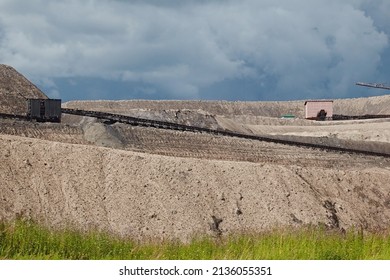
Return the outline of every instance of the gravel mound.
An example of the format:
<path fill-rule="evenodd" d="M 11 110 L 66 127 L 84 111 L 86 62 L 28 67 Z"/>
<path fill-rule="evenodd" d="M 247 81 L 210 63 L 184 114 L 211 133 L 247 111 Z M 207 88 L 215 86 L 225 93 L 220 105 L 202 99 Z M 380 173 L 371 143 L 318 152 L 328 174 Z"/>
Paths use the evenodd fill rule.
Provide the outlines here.
<path fill-rule="evenodd" d="M 70 226 L 83 230 L 96 229 L 140 240 L 180 240 L 185 242 L 196 236 L 205 235 L 216 237 L 245 232 L 256 232 L 278 228 L 320 224 L 333 229 L 343 231 L 354 227 L 374 231 L 390 227 L 390 196 L 388 186 L 390 178 L 390 166 L 388 162 L 366 162 L 362 165 L 339 165 L 336 160 L 332 167 L 305 166 L 294 160 L 287 164 L 269 162 L 255 163 L 171 157 L 83 145 L 70 144 L 12 136 L 0 135 L 0 218 L 10 220 L 19 217 L 30 218 L 55 228 Z M 355 157 L 350 160 L 359 164 L 359 158 Z"/>
<path fill-rule="evenodd" d="M 34 220 L 54 228 L 70 226 L 82 230 L 97 229 L 143 241 L 164 239 L 187 241 L 196 236 L 205 235 L 218 237 L 238 233 L 258 232 L 278 228 L 318 225 L 341 231 L 356 228 L 372 231 L 388 229 L 390 224 L 390 159 L 376 157 L 344 154 L 215 135 L 137 127 L 116 123 L 105 123 L 92 118 L 64 115 L 62 123 L 56 124 L 0 119 L 0 219 L 11 220 L 21 217 Z M 286 139 L 386 152 L 390 151 L 389 123 L 387 119 L 377 120 L 330 122 L 317 122 L 300 119 L 284 120 L 279 117 L 285 113 L 303 117 L 303 101 L 275 102 L 179 101 L 74 101 L 65 103 L 64 107 L 116 113 L 138 117 L 282 138 Z M 22 114 L 26 112 L 25 98 L 47 98 L 42 92 L 11 67 L 0 64 L 0 112 Z M 390 114 L 390 96 L 359 99 L 334 100 L 335 114 L 353 115 L 368 114 Z"/>
<path fill-rule="evenodd" d="M 35 98 L 44 99 L 48 98 L 44 93 L 22 75 L 13 68 L 6 65 L 0 64 L 0 113 L 23 115 L 27 114 L 27 107 L 26 98 Z"/>

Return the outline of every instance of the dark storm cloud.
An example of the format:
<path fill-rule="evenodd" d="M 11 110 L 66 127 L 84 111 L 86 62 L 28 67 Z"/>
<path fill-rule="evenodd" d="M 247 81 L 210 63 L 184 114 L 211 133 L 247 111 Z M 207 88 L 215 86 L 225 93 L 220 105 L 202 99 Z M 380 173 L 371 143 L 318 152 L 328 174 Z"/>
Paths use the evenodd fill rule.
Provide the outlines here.
<path fill-rule="evenodd" d="M 352 96 L 355 90 L 354 82 L 359 80 L 375 82 L 390 73 L 389 66 L 382 62 L 389 61 L 389 6 L 388 1 L 316 1 L 308 0 L 272 1 L 268 0 L 220 1 L 177 1 L 99 1 L 20 1 L 2 0 L 0 4 L 0 29 L 3 33 L 0 49 L 0 62 L 9 64 L 47 88 L 51 88 L 54 96 L 63 94 L 56 80 L 77 78 L 100 79 L 136 88 L 140 92 L 148 92 L 150 98 L 205 98 L 214 97 L 228 99 L 274 99 L 283 99 Z"/>

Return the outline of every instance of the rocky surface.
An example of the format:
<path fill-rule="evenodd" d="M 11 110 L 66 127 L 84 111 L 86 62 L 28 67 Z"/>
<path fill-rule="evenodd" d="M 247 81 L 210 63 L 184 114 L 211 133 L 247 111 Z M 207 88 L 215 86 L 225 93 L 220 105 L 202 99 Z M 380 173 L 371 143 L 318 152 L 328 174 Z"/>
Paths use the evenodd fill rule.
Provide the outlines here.
<path fill-rule="evenodd" d="M 271 160 L 254 163 L 239 161 L 228 161 L 171 157 L 74 144 L 70 144 L 13 136 L 1 135 L 0 140 L 2 147 L 0 151 L 0 202 L 0 214 L 2 218 L 11 220 L 17 217 L 28 217 L 53 227 L 72 226 L 83 230 L 98 229 L 140 240 L 173 239 L 188 241 L 193 237 L 201 235 L 220 236 L 242 232 L 255 232 L 283 227 L 322 224 L 330 228 L 345 230 L 353 227 L 375 230 L 387 228 L 390 222 L 390 168 L 389 161 L 369 160 L 365 157 L 346 156 L 347 162 L 338 161 L 341 155 L 330 155 L 336 159 L 331 166 L 321 164 L 323 155 L 306 155 L 317 159 L 317 164 L 305 165 L 291 157 L 289 164 L 285 161 Z"/>
<path fill-rule="evenodd" d="M 33 84 L 22 75 L 13 68 L 6 65 L 0 64 L 0 113 L 23 115 L 27 114 L 27 105 L 26 98 L 36 98 L 45 99 L 48 97 Z"/>
<path fill-rule="evenodd" d="M 390 158 L 344 154 L 257 141 L 199 133 L 173 131 L 142 127 L 133 127 L 119 123 L 109 124 L 87 117 L 64 115 L 61 123 L 41 123 L 4 119 L 0 119 L 0 219 L 30 218 L 53 228 L 72 226 L 82 230 L 97 229 L 140 240 L 172 239 L 186 241 L 198 235 L 219 236 L 244 232 L 256 232 L 278 228 L 321 224 L 329 228 L 342 231 L 354 228 L 374 231 L 390 228 Z M 74 101 L 65 103 L 64 107 L 110 112 L 252 134 L 331 145 L 390 153 L 389 119 L 376 120 L 325 122 L 308 121 L 299 118 L 290 120 L 280 119 L 283 114 L 303 115 L 303 101 L 279 102 L 172 101 Z M 40 91 L 12 68 L 0 64 L 0 109 L 6 113 L 18 113 L 24 111 L 26 92 L 30 97 L 45 98 Z M 388 114 L 390 102 L 388 95 L 363 99 L 335 100 L 335 113 L 350 115 L 369 114 Z"/>

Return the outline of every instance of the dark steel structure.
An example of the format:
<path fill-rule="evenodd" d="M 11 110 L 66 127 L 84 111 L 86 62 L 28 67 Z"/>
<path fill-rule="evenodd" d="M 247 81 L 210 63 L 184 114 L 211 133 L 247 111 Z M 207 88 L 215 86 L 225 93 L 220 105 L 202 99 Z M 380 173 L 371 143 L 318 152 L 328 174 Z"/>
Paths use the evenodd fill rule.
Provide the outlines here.
<path fill-rule="evenodd" d="M 41 122 L 61 122 L 61 99 L 27 99 L 28 107 L 27 118 L 31 120 L 35 120 Z"/>
<path fill-rule="evenodd" d="M 0 113 L 0 118 L 5 118 L 25 120 L 35 119 L 38 121 L 48 121 L 52 120 L 60 121 L 61 113 L 92 117 L 111 123 L 119 122 L 134 126 L 149 127 L 163 129 L 183 131 L 197 133 L 206 133 L 215 135 L 240 138 L 292 146 L 316 149 L 326 151 L 355 154 L 374 156 L 390 158 L 390 154 L 368 150 L 353 149 L 345 147 L 335 146 L 331 146 L 323 144 L 317 144 L 305 142 L 289 140 L 274 138 L 270 136 L 251 135 L 224 130 L 212 129 L 202 127 L 192 126 L 162 121 L 153 120 L 103 112 L 81 110 L 73 109 L 61 108 L 61 101 L 59 100 L 53 102 L 40 99 L 44 103 L 41 103 L 37 100 L 31 99 L 35 101 L 29 101 L 32 109 L 30 116 L 24 116 L 9 114 L 4 114 Z M 366 116 L 351 116 L 335 115 L 341 119 L 368 118 L 379 116 L 364 115 Z M 47 103 L 49 107 L 54 106 L 48 110 L 46 114 L 46 107 Z M 45 110 L 40 111 L 41 105 L 44 106 Z M 381 115 L 378 117 L 390 117 L 389 115 Z M 56 114 L 47 114 L 50 112 L 54 112 Z M 39 104 L 39 113 L 38 109 L 37 104 Z M 58 107 L 61 112 L 58 112 Z"/>
<path fill-rule="evenodd" d="M 375 156 L 390 158 L 390 154 L 386 153 L 378 152 L 367 150 L 361 150 L 335 146 L 330 146 L 321 144 L 317 144 L 273 138 L 269 136 L 251 135 L 224 130 L 220 130 L 205 128 L 203 127 L 191 126 L 169 122 L 146 119 L 110 113 L 93 111 L 63 108 L 62 111 L 64 114 L 68 114 L 93 117 L 113 123 L 118 122 L 128 124 L 133 126 L 150 127 L 162 129 L 175 130 L 197 133 L 206 133 L 216 135 L 241 138 L 279 144 L 308 148 L 320 149 L 326 151 Z"/>
<path fill-rule="evenodd" d="M 388 90 L 390 90 L 390 86 L 384 84 L 372 83 L 367 83 L 357 82 L 356 85 L 361 86 L 376 88 Z"/>

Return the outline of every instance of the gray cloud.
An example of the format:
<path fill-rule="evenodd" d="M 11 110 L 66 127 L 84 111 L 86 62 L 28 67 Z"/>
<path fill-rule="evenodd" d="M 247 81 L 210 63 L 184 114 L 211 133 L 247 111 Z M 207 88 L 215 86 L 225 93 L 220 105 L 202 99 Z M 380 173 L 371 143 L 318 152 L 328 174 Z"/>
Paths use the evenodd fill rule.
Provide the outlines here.
<path fill-rule="evenodd" d="M 228 89 L 216 85 L 256 81 L 257 88 L 252 88 L 250 95 L 260 99 L 288 99 L 306 97 L 339 97 L 351 95 L 355 88 L 354 82 L 359 80 L 374 81 L 390 71 L 382 62 L 389 56 L 389 1 L 313 1 L 309 0 L 271 1 L 244 0 L 240 1 L 81 1 L 23 1 L 2 0 L 0 4 L 0 62 L 9 64 L 39 83 L 52 89 L 58 95 L 62 91 L 52 82 L 56 79 L 80 77 L 104 79 L 120 83 L 141 84 L 150 92 L 163 93 L 165 98 L 207 98 L 207 89 L 224 88 L 225 93 L 217 95 L 229 99 L 244 99 L 239 96 L 232 96 Z"/>

